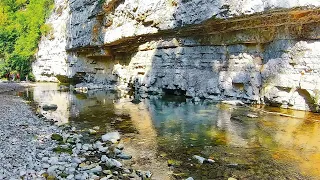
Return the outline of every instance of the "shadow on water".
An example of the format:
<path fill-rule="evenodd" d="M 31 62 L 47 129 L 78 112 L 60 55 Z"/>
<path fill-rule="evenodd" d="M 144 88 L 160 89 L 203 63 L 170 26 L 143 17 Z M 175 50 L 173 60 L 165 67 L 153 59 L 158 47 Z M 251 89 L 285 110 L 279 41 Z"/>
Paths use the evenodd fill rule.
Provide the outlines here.
<path fill-rule="evenodd" d="M 123 163 L 136 169 L 151 170 L 154 179 L 181 179 L 191 176 L 197 179 L 225 179 L 232 177 L 239 179 L 316 179 L 320 177 L 320 123 L 267 114 L 244 107 L 236 107 L 223 104 L 204 101 L 195 103 L 188 99 L 174 96 L 154 97 L 141 100 L 139 104 L 132 103 L 130 98 L 126 98 L 115 92 L 90 91 L 86 94 L 77 94 L 69 92 L 60 92 L 54 89 L 54 85 L 44 85 L 37 86 L 22 93 L 27 100 L 32 100 L 40 105 L 49 101 L 58 104 L 57 111 L 47 112 L 43 115 L 52 118 L 58 117 L 64 123 L 69 123 L 78 129 L 87 129 L 100 126 L 98 137 L 107 131 L 116 130 L 120 131 L 123 137 L 122 142 L 125 146 L 125 152 L 133 156 L 132 160 Z M 200 164 L 192 158 L 197 155 L 216 160 L 214 164 Z M 247 118 L 248 113 L 255 113 L 259 118 Z M 313 114 L 314 117 L 319 118 L 318 114 Z"/>

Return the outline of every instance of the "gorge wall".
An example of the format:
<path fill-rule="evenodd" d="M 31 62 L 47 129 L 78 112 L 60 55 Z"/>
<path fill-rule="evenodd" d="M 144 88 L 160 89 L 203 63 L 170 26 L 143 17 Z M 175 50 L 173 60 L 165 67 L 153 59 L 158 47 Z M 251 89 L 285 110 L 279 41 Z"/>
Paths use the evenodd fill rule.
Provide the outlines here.
<path fill-rule="evenodd" d="M 39 46 L 38 58 L 33 65 L 33 70 L 37 80 L 62 81 L 72 79 L 83 83 L 77 86 L 85 86 L 89 88 L 114 88 L 122 90 L 134 89 L 141 97 L 166 92 L 185 95 L 191 97 L 196 101 L 203 98 L 216 100 L 229 99 L 240 99 L 249 103 L 265 104 L 292 109 L 317 111 L 319 106 L 320 86 L 319 64 L 320 56 L 320 0 L 285 0 L 281 1 L 267 0 L 158 0 L 154 1 L 138 0 L 55 0 L 56 8 L 47 23 L 52 24 L 53 29 L 50 36 L 44 37 Z"/>

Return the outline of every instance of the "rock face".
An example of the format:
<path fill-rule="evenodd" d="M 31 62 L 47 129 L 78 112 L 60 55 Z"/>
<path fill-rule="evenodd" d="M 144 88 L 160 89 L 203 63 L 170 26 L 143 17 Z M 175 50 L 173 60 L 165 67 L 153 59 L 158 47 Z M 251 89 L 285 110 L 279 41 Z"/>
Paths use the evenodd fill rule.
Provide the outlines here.
<path fill-rule="evenodd" d="M 283 1 L 257 0 L 236 1 L 232 0 L 158 0 L 154 1 L 140 0 L 88 0 L 70 0 L 65 11 L 69 14 L 65 32 L 60 34 L 66 43 L 64 48 L 60 47 L 60 52 L 67 56 L 66 61 L 57 64 L 54 57 L 39 58 L 36 62 L 50 62 L 54 67 L 66 67 L 66 74 L 52 68 L 52 74 L 78 78 L 85 83 L 111 85 L 119 89 L 127 89 L 132 88 L 143 96 L 150 93 L 171 93 L 189 96 L 196 99 L 205 98 L 216 100 L 235 99 L 240 99 L 249 103 L 267 104 L 287 108 L 314 111 L 318 111 L 320 86 L 319 73 L 320 67 L 318 63 L 320 56 L 319 48 L 320 26 L 320 0 L 306 0 L 302 1 L 290 0 Z M 50 44 L 46 47 L 55 46 L 57 42 L 44 39 L 41 44 Z M 39 70 L 38 76 L 46 71 L 40 68 L 39 64 L 35 63 L 33 68 Z M 39 53 L 44 51 L 41 47 Z"/>
<path fill-rule="evenodd" d="M 52 14 L 45 24 L 50 27 L 51 27 L 51 31 L 44 37 L 43 36 L 39 45 L 39 50 L 36 56 L 36 60 L 33 64 L 33 73 L 35 76 L 37 81 L 45 81 L 56 82 L 57 80 L 56 76 L 59 75 L 64 75 L 64 76 L 68 74 L 67 54 L 65 49 L 66 45 L 66 34 L 67 26 L 69 18 L 69 8 L 68 1 L 64 0 L 55 0 L 55 7 Z"/>

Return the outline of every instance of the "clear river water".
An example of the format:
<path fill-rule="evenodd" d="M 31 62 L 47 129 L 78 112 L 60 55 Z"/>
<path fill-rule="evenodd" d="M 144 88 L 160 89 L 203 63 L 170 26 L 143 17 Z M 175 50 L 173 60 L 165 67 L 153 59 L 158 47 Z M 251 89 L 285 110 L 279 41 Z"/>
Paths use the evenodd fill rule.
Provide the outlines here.
<path fill-rule="evenodd" d="M 122 161 L 126 165 L 135 169 L 150 170 L 153 174 L 152 179 L 183 179 L 190 177 L 197 179 L 227 179 L 231 177 L 238 179 L 320 179 L 320 114 L 264 107 L 239 107 L 213 102 L 202 101 L 195 103 L 188 99 L 181 97 L 168 96 L 143 99 L 139 102 L 132 102 L 129 96 L 124 96 L 117 92 L 105 91 L 90 91 L 86 94 L 79 94 L 72 92 L 60 92 L 57 84 L 38 84 L 34 87 L 18 94 L 27 100 L 38 105 L 45 104 L 56 104 L 59 108 L 55 111 L 47 111 L 37 110 L 44 114 L 47 118 L 56 120 L 59 125 L 67 123 L 79 129 L 86 130 L 96 126 L 100 127 L 97 138 L 109 131 L 119 131 L 122 136 L 121 142 L 125 147 L 124 151 L 133 156 L 132 160 Z M 192 156 L 197 155 L 215 160 L 214 164 L 199 164 Z M 293 118 L 271 113 L 266 112 L 278 112 L 298 117 Z M 248 118 L 247 113 L 256 114 L 258 118 Z M 90 139 L 89 135 L 83 137 Z"/>

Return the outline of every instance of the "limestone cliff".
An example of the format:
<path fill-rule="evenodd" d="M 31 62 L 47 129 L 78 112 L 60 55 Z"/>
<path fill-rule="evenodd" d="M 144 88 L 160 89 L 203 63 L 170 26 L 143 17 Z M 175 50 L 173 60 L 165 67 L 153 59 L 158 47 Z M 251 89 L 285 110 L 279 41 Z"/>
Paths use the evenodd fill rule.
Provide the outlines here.
<path fill-rule="evenodd" d="M 36 56 L 36 61 L 32 64 L 33 68 L 33 73 L 38 81 L 53 81 L 53 82 L 57 81 L 56 75 L 67 75 L 68 73 L 67 54 L 65 49 L 67 41 L 66 32 L 68 22 L 69 18 L 69 5 L 67 0 L 55 0 L 55 7 L 52 14 L 46 23 L 52 29 L 46 36 L 42 37 L 41 41 L 39 45 L 39 50 Z"/>
<path fill-rule="evenodd" d="M 157 0 L 153 1 L 145 0 L 72 0 L 66 1 L 56 0 L 56 10 L 48 21 L 53 24 L 54 31 L 59 33 L 52 39 L 44 38 L 40 45 L 39 56 L 33 68 L 38 80 L 43 80 L 43 75 L 52 75 L 59 78 L 66 76 L 70 78 L 74 77 L 86 83 L 92 83 L 91 88 L 111 88 L 128 89 L 133 88 L 143 97 L 152 94 L 167 92 L 186 95 L 195 99 L 203 98 L 216 100 L 227 99 L 240 99 L 249 103 L 268 104 L 285 108 L 317 111 L 319 104 L 320 77 L 319 72 L 320 48 L 320 14 L 320 0 L 284 0 L 280 1 L 268 0 Z M 62 16 L 58 16 L 58 8 L 63 5 Z M 65 24 L 66 30 L 58 29 Z"/>

